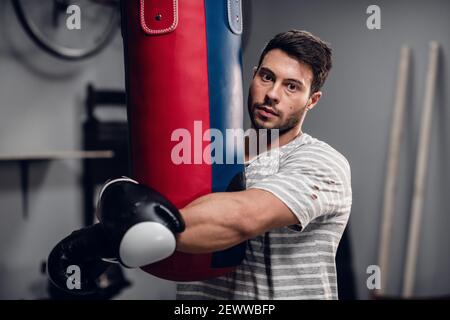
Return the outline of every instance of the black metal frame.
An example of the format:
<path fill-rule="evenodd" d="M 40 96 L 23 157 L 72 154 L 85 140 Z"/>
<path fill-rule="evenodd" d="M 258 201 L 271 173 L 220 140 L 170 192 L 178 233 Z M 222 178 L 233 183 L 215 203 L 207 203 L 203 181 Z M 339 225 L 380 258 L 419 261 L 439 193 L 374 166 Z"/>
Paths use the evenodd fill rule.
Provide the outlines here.
<path fill-rule="evenodd" d="M 109 179 L 130 174 L 129 165 L 128 134 L 128 126 L 126 121 L 100 121 L 95 114 L 95 110 L 104 107 L 111 107 L 126 108 L 126 98 L 125 91 L 115 90 L 98 90 L 91 84 L 87 85 L 86 112 L 87 117 L 83 125 L 83 140 L 84 150 L 112 150 L 114 153 L 114 157 L 110 159 L 84 159 L 83 164 L 84 226 L 91 225 L 94 221 L 95 203 L 96 199 L 95 188 Z"/>

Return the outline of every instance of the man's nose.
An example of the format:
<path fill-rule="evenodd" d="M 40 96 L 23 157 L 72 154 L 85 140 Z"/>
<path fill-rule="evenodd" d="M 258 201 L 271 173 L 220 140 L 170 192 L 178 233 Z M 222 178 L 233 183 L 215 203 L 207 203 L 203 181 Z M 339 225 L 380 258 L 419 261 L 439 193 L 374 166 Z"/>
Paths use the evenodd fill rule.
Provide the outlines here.
<path fill-rule="evenodd" d="M 272 87 L 267 91 L 266 95 L 268 99 L 270 99 L 273 104 L 278 104 L 280 101 L 280 92 L 281 86 L 275 83 L 274 83 Z"/>

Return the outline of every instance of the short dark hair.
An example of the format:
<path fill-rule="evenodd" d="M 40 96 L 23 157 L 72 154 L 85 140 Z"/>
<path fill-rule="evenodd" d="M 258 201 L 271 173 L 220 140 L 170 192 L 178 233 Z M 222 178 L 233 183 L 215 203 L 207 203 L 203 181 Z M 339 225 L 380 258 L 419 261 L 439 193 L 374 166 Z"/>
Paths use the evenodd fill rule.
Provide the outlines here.
<path fill-rule="evenodd" d="M 289 30 L 289 31 L 277 34 L 276 36 L 267 43 L 261 54 L 258 64 L 258 70 L 266 54 L 273 49 L 280 49 L 293 58 L 308 65 L 312 68 L 313 77 L 311 85 L 311 94 L 320 90 L 324 83 L 332 66 L 332 62 L 331 58 L 332 54 L 329 44 L 323 41 L 309 32 L 301 30 Z"/>

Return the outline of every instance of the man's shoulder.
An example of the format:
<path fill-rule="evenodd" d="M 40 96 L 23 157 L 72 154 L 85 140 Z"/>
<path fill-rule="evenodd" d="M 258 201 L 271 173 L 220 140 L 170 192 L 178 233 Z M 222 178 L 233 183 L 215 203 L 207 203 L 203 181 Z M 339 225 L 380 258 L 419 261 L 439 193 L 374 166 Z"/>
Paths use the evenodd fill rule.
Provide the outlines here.
<path fill-rule="evenodd" d="M 350 174 L 350 165 L 348 160 L 343 154 L 326 142 L 318 139 L 308 134 L 303 133 L 301 138 L 295 146 L 291 152 L 290 157 L 294 157 L 300 160 L 305 161 L 310 160 L 315 163 L 322 163 L 325 165 L 335 167 L 339 167 L 347 173 Z"/>

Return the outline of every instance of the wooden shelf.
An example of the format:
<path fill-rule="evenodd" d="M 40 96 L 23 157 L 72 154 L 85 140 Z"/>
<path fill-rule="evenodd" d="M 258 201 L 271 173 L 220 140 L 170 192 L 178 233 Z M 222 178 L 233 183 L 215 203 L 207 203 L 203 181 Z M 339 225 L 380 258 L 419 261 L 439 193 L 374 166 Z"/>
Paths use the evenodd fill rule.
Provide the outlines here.
<path fill-rule="evenodd" d="M 0 155 L 0 163 L 15 162 L 20 165 L 21 181 L 21 188 L 23 196 L 23 214 L 25 218 L 28 216 L 28 177 L 29 165 L 35 162 L 42 161 L 64 160 L 73 159 L 107 159 L 115 157 L 114 151 L 110 150 L 74 150 L 72 151 L 52 151 L 40 152 L 25 154 L 16 154 Z"/>

